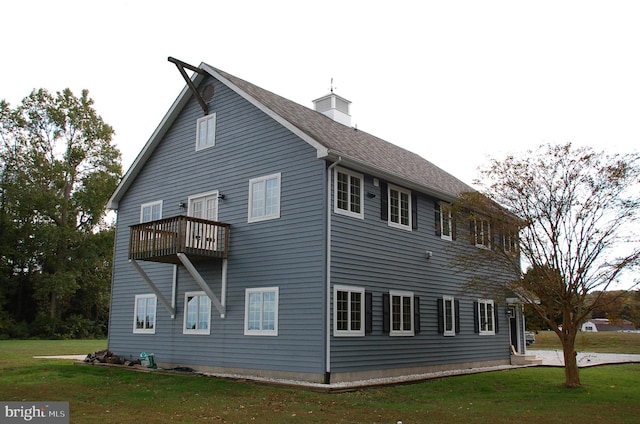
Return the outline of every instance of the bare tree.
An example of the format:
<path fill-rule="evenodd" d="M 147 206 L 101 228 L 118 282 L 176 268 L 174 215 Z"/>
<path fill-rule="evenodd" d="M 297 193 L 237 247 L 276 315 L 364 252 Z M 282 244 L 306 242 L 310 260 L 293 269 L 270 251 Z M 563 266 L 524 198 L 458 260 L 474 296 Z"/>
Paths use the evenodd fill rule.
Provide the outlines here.
<path fill-rule="evenodd" d="M 507 288 L 532 306 L 559 338 L 563 346 L 566 386 L 575 387 L 581 385 L 576 357 L 575 338 L 582 324 L 595 307 L 602 304 L 601 295 L 609 289 L 617 289 L 621 278 L 631 278 L 630 273 L 639 266 L 640 251 L 637 230 L 639 207 L 640 154 L 608 154 L 584 147 L 579 148 L 566 144 L 557 146 L 544 144 L 534 151 L 528 151 L 519 156 L 510 155 L 503 159 L 491 159 L 488 166 L 480 171 L 481 178 L 477 183 L 484 193 L 469 193 L 461 197 L 456 210 L 464 211 L 472 222 L 480 215 L 490 217 L 492 245 L 489 249 L 474 249 L 473 256 L 458 261 L 468 265 L 482 257 L 491 261 L 495 274 L 505 270 L 518 272 L 520 278 L 508 284 Z M 477 237 L 477 232 L 472 228 L 470 237 Z M 632 288 L 639 283 L 629 280 Z M 510 238 L 518 235 L 514 244 Z M 526 272 L 521 272 L 521 260 Z M 556 322 L 556 317 L 561 317 L 561 324 Z"/>

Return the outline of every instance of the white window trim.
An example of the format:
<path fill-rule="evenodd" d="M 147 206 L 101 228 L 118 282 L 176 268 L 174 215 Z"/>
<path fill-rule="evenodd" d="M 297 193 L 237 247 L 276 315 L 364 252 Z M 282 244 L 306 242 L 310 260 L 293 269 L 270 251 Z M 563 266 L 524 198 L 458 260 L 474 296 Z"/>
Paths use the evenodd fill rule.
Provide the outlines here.
<path fill-rule="evenodd" d="M 390 321 L 389 325 L 390 331 L 389 336 L 415 336 L 414 317 L 414 292 L 402 291 L 389 290 L 389 317 Z M 401 308 L 402 308 L 402 297 L 410 297 L 410 318 L 411 330 L 402 330 L 403 325 L 402 316 L 403 318 L 402 309 L 401 309 L 401 317 L 400 330 L 393 330 L 393 296 L 401 296 Z"/>
<path fill-rule="evenodd" d="M 207 329 L 187 329 L 188 305 L 188 301 L 189 297 L 199 297 L 203 296 L 208 298 L 204 291 L 194 291 L 192 292 L 185 292 L 184 302 L 183 325 L 183 334 L 187 334 L 192 335 L 192 334 L 201 335 L 210 335 L 211 331 L 211 301 L 209 298 L 209 307 L 207 325 Z M 196 324 L 200 323 L 199 322 L 198 315 L 196 315 Z M 199 312 L 199 306 L 198 308 L 198 314 Z"/>
<path fill-rule="evenodd" d="M 493 300 L 487 299 L 477 299 L 478 305 L 478 317 L 479 335 L 495 335 L 495 304 Z M 491 313 L 488 318 L 492 324 L 492 330 L 490 331 L 485 330 L 482 325 L 483 321 L 481 314 L 481 304 L 487 305 L 491 304 Z M 485 306 L 485 311 L 487 309 Z"/>
<path fill-rule="evenodd" d="M 216 127 L 217 123 L 216 118 L 216 113 L 211 113 L 203 117 L 197 119 L 196 129 L 196 133 L 195 150 L 198 151 L 213 147 L 215 146 L 216 142 Z M 208 120 L 213 120 L 214 124 L 213 125 L 213 143 L 202 146 L 201 147 L 199 143 L 200 135 L 200 126 L 201 122 Z"/>
<path fill-rule="evenodd" d="M 163 206 L 163 202 L 164 201 L 161 200 L 157 201 L 149 202 L 141 204 L 140 209 L 140 218 L 139 222 L 141 223 L 148 222 L 150 221 L 144 221 L 143 218 L 143 213 L 144 209 L 148 207 L 152 207 L 156 205 L 160 205 L 160 217 L 157 219 L 162 219 Z"/>
<path fill-rule="evenodd" d="M 440 206 L 440 227 L 441 239 L 451 241 L 453 240 L 453 232 L 452 217 L 451 204 L 442 204 L 441 202 Z M 448 217 L 448 229 L 449 235 L 445 235 L 445 212 Z"/>
<path fill-rule="evenodd" d="M 456 336 L 456 317 L 455 298 L 451 296 L 443 296 L 443 319 L 444 329 L 443 327 L 444 332 L 444 336 Z M 451 308 L 452 312 L 451 317 L 452 322 L 451 323 L 451 330 L 447 330 L 447 323 L 446 306 L 447 302 L 451 302 Z"/>
<path fill-rule="evenodd" d="M 265 176 L 257 177 L 249 180 L 248 207 L 248 223 L 258 222 L 280 218 L 281 192 L 281 173 L 275 173 Z M 253 192 L 252 188 L 253 184 L 258 182 L 271 180 L 272 179 L 277 179 L 278 194 L 278 198 L 277 211 L 269 215 L 265 215 L 258 217 L 252 217 L 253 196 Z M 266 209 L 266 203 L 265 206 Z"/>
<path fill-rule="evenodd" d="M 133 328 L 133 333 L 140 334 L 154 334 L 157 326 L 157 296 L 154 294 L 144 294 L 140 295 L 135 295 L 134 307 Z M 153 328 L 145 328 L 141 329 L 137 328 L 138 302 L 139 299 L 154 299 L 154 324 Z"/>
<path fill-rule="evenodd" d="M 484 249 L 491 249 L 491 224 L 489 220 L 484 218 L 475 218 L 474 221 L 474 242 L 476 247 Z M 478 238 L 479 230 L 482 235 L 483 243 L 485 240 L 487 244 L 478 242 Z M 487 234 L 484 234 L 483 223 L 484 221 L 487 225 Z M 477 225 L 480 224 L 480 227 Z"/>
<path fill-rule="evenodd" d="M 249 288 L 245 289 L 245 310 L 244 331 L 244 335 L 253 336 L 278 336 L 278 321 L 279 299 L 279 287 L 265 287 L 263 288 Z M 258 330 L 251 330 L 248 328 L 249 322 L 249 295 L 253 293 L 267 293 L 270 292 L 275 292 L 274 328 L 273 330 L 266 330 L 262 329 Z M 265 312 L 261 308 L 261 321 Z"/>
<path fill-rule="evenodd" d="M 410 231 L 412 230 L 412 200 L 411 191 L 388 183 L 387 195 L 388 221 L 388 225 L 391 227 L 398 228 Z M 407 195 L 408 197 L 408 224 L 404 225 L 400 223 L 393 222 L 391 219 L 392 216 L 391 211 L 391 189 Z M 401 207 L 400 210 L 401 213 Z"/>
<path fill-rule="evenodd" d="M 364 175 L 353 171 L 337 167 L 334 170 L 334 213 L 342 215 L 349 216 L 361 219 L 364 219 Z M 351 201 L 350 197 L 351 191 L 350 180 L 348 186 L 349 191 L 348 210 L 342 209 L 338 207 L 338 173 L 348 174 L 349 178 L 354 177 L 360 179 L 360 213 L 351 212 Z"/>
<path fill-rule="evenodd" d="M 346 337 L 365 336 L 365 310 L 366 306 L 365 301 L 365 290 L 361 287 L 339 285 L 335 285 L 333 295 L 334 300 L 333 311 L 333 335 L 336 337 Z M 338 322 L 337 309 L 337 295 L 338 291 L 349 292 L 348 311 L 348 330 L 338 330 L 337 320 Z M 360 330 L 351 330 L 351 293 L 358 293 L 361 295 Z"/>

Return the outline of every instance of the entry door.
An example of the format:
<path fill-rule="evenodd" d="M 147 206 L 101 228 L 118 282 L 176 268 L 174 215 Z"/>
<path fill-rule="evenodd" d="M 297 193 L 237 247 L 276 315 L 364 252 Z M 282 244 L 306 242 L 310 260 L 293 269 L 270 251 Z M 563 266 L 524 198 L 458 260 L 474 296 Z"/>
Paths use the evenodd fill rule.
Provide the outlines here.
<path fill-rule="evenodd" d="M 212 250 L 216 250 L 216 240 L 217 226 L 204 223 L 197 223 L 189 222 L 187 230 L 187 246 L 199 249 Z M 213 221 L 217 221 L 218 211 L 218 193 L 215 192 L 200 196 L 195 196 L 189 199 L 188 216 Z"/>
<path fill-rule="evenodd" d="M 509 306 L 510 312 L 509 316 L 510 340 L 511 344 L 517 353 L 522 353 L 519 348 L 518 337 L 518 330 L 516 312 L 516 308 Z"/>

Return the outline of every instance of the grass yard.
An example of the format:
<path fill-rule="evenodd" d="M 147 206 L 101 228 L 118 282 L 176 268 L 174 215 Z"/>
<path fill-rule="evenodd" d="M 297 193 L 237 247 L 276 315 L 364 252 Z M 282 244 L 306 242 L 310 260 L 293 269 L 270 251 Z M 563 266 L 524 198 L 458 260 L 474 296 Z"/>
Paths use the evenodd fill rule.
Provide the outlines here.
<path fill-rule="evenodd" d="M 0 341 L 0 401 L 69 401 L 72 423 L 321 423 L 409 423 L 579 423 L 587 422 L 616 423 L 637 423 L 640 412 L 640 364 L 602 366 L 581 370 L 583 388 L 566 390 L 563 385 L 564 377 L 562 368 L 538 367 L 445 378 L 413 384 L 329 394 L 312 391 L 203 377 L 135 372 L 115 367 L 77 366 L 66 360 L 31 359 L 33 355 L 90 353 L 105 346 L 105 341 Z"/>
<path fill-rule="evenodd" d="M 604 332 L 579 332 L 576 343 L 576 351 L 581 352 L 617 353 L 636 354 L 640 354 L 640 333 Z M 556 334 L 551 331 L 542 331 L 536 334 L 536 342 L 528 348 L 532 349 L 541 349 L 545 350 L 552 349 L 562 350 L 560 341 Z"/>

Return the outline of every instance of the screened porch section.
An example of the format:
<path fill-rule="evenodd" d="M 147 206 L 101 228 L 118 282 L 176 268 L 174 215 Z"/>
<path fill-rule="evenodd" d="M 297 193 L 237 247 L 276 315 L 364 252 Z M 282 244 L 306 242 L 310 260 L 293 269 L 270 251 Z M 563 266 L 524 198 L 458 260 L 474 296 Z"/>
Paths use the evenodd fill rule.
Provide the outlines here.
<path fill-rule="evenodd" d="M 227 259 L 229 240 L 229 224 L 181 215 L 173 217 L 134 225 L 130 227 L 129 259 L 136 260 L 170 263 L 180 263 L 177 253 L 184 253 L 193 261 L 200 261 L 214 258 Z"/>

